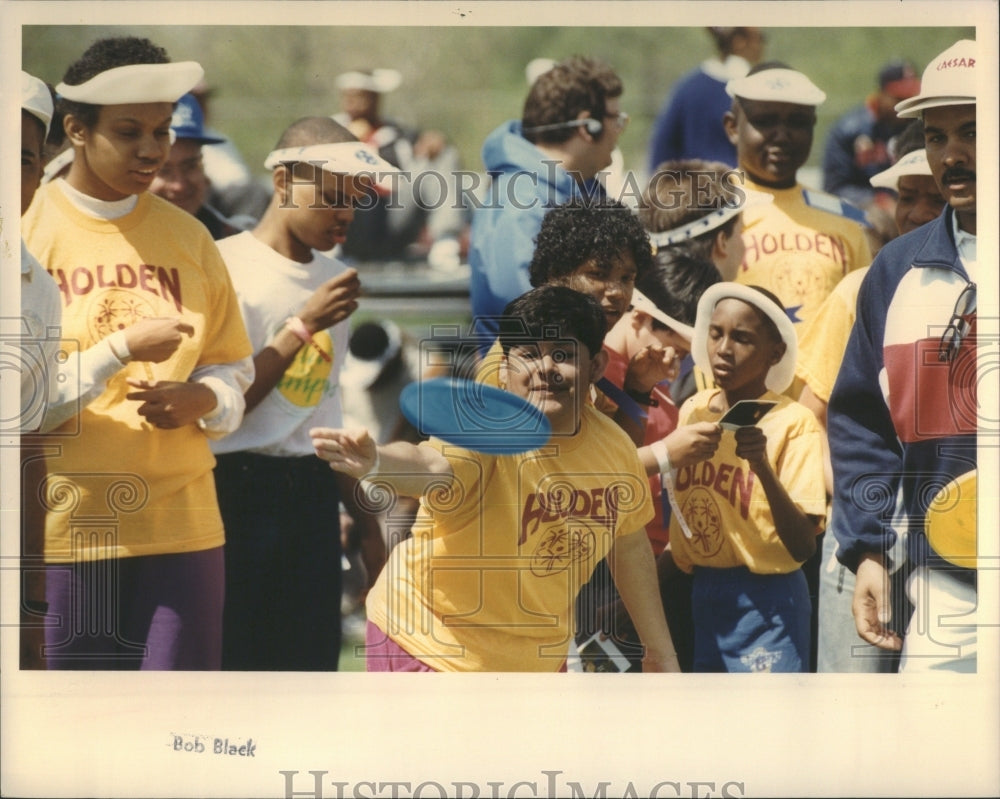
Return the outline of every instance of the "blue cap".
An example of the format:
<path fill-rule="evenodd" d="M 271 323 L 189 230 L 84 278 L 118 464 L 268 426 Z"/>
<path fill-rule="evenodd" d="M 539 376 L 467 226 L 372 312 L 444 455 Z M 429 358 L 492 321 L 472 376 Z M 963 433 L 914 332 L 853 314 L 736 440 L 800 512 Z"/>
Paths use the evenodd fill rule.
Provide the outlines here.
<path fill-rule="evenodd" d="M 204 117 L 200 106 L 193 94 L 188 93 L 180 97 L 176 104 L 175 110 L 171 122 L 171 129 L 175 134 L 176 139 L 183 139 L 196 141 L 201 144 L 215 144 L 224 142 L 224 138 L 206 134 L 204 127 Z"/>

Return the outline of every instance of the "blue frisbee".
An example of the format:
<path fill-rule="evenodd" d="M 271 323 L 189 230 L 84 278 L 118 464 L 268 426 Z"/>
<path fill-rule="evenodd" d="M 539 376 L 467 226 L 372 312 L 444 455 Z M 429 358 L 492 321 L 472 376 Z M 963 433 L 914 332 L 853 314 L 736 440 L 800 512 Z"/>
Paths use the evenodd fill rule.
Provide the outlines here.
<path fill-rule="evenodd" d="M 400 407 L 405 417 L 424 435 L 433 436 L 465 449 L 492 454 L 515 454 L 534 450 L 548 443 L 552 428 L 547 417 L 531 403 L 507 391 L 475 381 L 448 377 L 414 382 L 405 387 L 400 396 Z"/>

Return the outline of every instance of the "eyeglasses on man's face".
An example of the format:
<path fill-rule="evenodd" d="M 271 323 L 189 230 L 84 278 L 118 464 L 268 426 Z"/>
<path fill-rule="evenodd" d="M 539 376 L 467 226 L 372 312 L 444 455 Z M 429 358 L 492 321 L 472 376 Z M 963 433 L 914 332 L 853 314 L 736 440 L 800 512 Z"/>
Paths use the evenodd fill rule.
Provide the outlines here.
<path fill-rule="evenodd" d="M 622 111 L 614 114 L 605 114 L 605 119 L 614 119 L 618 132 L 623 132 L 628 125 L 630 118 L 629 113 Z"/>
<path fill-rule="evenodd" d="M 952 315 L 939 343 L 938 354 L 939 362 L 950 362 L 954 360 L 960 348 L 963 341 L 968 335 L 971 328 L 971 316 L 976 312 L 976 283 L 969 281 L 956 300 Z"/>

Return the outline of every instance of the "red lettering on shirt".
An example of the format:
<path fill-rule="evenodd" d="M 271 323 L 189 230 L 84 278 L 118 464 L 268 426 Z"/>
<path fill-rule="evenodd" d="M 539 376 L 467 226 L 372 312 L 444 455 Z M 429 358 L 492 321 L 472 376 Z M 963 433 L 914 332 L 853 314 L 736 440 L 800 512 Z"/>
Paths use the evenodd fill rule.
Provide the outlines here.
<path fill-rule="evenodd" d="M 748 518 L 750 500 L 755 480 L 755 476 L 752 470 L 744 470 L 741 466 L 725 463 L 716 465 L 711 461 L 704 461 L 698 464 L 682 467 L 678 470 L 676 478 L 676 489 L 681 492 L 695 486 L 704 486 L 725 500 L 732 508 L 737 509 L 744 520 Z"/>
<path fill-rule="evenodd" d="M 141 288 L 147 292 L 156 293 L 156 289 L 152 285 L 150 281 L 155 273 L 155 269 L 153 266 L 146 264 L 141 264 L 139 268 L 139 280 Z"/>
<path fill-rule="evenodd" d="M 528 495 L 523 506 L 518 544 L 524 544 L 528 538 L 538 532 L 542 525 L 569 519 L 585 519 L 592 520 L 612 531 L 617 525 L 619 487 L 613 485 L 584 491 L 579 489 L 566 489 L 560 488 L 542 492 L 534 492 Z"/>
<path fill-rule="evenodd" d="M 89 293 L 94 288 L 94 277 L 88 270 L 81 268 L 73 269 L 70 280 L 70 284 L 74 294 L 81 295 Z"/>
<path fill-rule="evenodd" d="M 176 267 L 170 269 L 142 263 L 137 270 L 128 264 L 116 264 L 114 268 L 114 278 L 110 275 L 111 270 L 103 264 L 98 264 L 95 268 L 77 267 L 68 274 L 62 269 L 48 270 L 62 293 L 64 306 L 69 306 L 74 298 L 88 295 L 96 289 L 139 289 L 143 292 L 160 297 L 172 303 L 178 312 L 182 312 L 183 308 L 180 273 Z"/>
<path fill-rule="evenodd" d="M 758 236 L 753 231 L 744 233 L 745 252 L 741 270 L 745 271 L 764 257 L 780 252 L 808 253 L 813 252 L 830 260 L 843 268 L 846 263 L 846 249 L 844 244 L 837 238 L 824 233 L 807 231 L 783 232 L 778 236 L 768 232 Z"/>
<path fill-rule="evenodd" d="M 137 275 L 130 265 L 126 264 L 118 264 L 116 267 L 116 274 L 119 288 L 134 288 L 138 283 Z"/>

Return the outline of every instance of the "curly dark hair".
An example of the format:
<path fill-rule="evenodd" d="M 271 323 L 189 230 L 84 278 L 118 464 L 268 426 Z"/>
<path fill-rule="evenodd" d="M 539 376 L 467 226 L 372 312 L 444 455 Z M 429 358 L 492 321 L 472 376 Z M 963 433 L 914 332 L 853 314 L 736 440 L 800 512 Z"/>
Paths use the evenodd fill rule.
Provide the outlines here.
<path fill-rule="evenodd" d="M 86 82 L 98 74 L 113 68 L 135 64 L 154 64 L 169 63 L 170 59 L 165 49 L 156 45 L 147 39 L 136 37 L 113 37 L 96 40 L 83 54 L 80 58 L 68 67 L 63 77 L 63 82 L 69 85 L 78 85 Z M 100 106 L 92 104 L 75 102 L 59 97 L 58 110 L 60 116 L 71 114 L 82 122 L 86 127 L 91 128 L 97 123 Z"/>
<path fill-rule="evenodd" d="M 621 96 L 623 89 L 622 81 L 609 65 L 597 59 L 581 56 L 573 56 L 560 62 L 542 75 L 534 82 L 525 101 L 522 116 L 522 128 L 527 129 L 575 120 L 581 112 L 587 111 L 593 119 L 603 120 L 606 112 L 606 100 Z M 569 139 L 576 131 L 571 126 L 533 133 L 524 133 L 525 138 L 532 142 L 560 143 Z"/>
<path fill-rule="evenodd" d="M 535 288 L 509 302 L 504 310 L 499 332 L 499 338 L 502 350 L 506 354 L 512 346 L 524 344 L 528 341 L 540 341 L 553 338 L 574 339 L 586 346 L 591 358 L 601 351 L 607 328 L 606 316 L 599 303 L 590 296 L 563 286 L 548 285 Z"/>
<path fill-rule="evenodd" d="M 632 253 L 637 269 L 637 276 L 641 276 L 652 264 L 652 252 L 648 236 L 639 220 L 632 211 L 619 202 L 611 199 L 589 200 L 580 198 L 549 210 L 544 216 L 529 269 L 529 276 L 532 287 L 549 284 L 574 272 L 587 262 L 594 260 L 601 266 L 609 266 L 626 253 Z"/>

